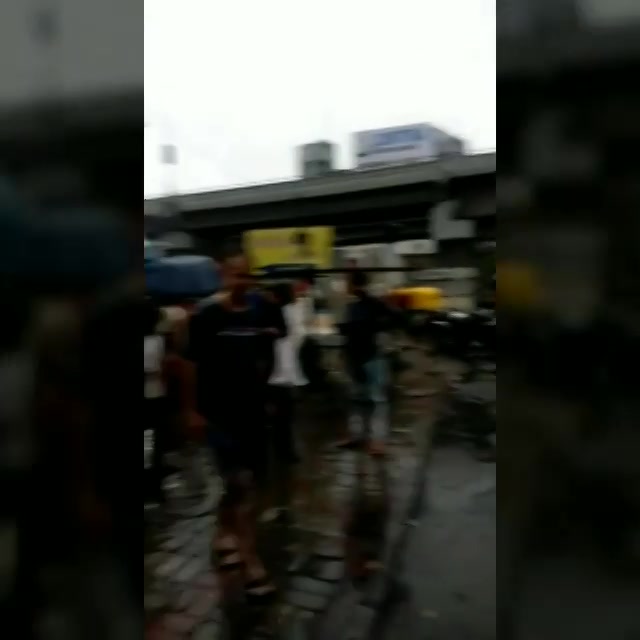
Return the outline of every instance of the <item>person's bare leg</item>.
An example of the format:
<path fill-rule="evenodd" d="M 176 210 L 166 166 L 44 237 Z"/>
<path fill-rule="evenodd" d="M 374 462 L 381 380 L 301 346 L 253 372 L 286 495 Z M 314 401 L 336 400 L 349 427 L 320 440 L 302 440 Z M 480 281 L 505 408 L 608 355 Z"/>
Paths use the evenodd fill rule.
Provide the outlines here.
<path fill-rule="evenodd" d="M 390 433 L 390 410 L 388 394 L 388 367 L 386 362 L 382 358 L 371 363 L 368 372 L 368 385 L 367 393 L 370 404 L 368 452 L 374 456 L 384 456 L 386 452 L 386 446 Z"/>
<path fill-rule="evenodd" d="M 233 569 L 238 567 L 246 561 L 243 555 L 236 527 L 235 508 L 235 504 L 237 497 L 234 493 L 235 490 L 233 486 L 229 486 L 221 500 L 218 507 L 218 527 L 213 544 L 213 550 L 216 556 L 217 563 L 221 569 Z"/>
<path fill-rule="evenodd" d="M 253 486 L 248 473 L 243 473 L 241 478 L 238 479 L 240 485 L 241 497 L 235 505 L 233 514 L 234 520 L 234 529 L 237 534 L 242 553 L 246 560 L 248 569 L 255 565 L 257 557 L 257 494 Z"/>
<path fill-rule="evenodd" d="M 257 546 L 257 522 L 258 518 L 257 501 L 257 494 L 255 488 L 249 477 L 243 477 L 243 498 L 238 504 L 235 514 L 237 532 L 242 554 L 246 562 L 246 571 L 248 590 L 248 595 L 259 597 L 270 595 L 275 591 L 275 587 L 269 578 L 268 573 L 259 555 Z"/>
<path fill-rule="evenodd" d="M 389 429 L 389 407 L 387 402 L 375 402 L 373 406 L 370 421 L 371 428 L 370 429 L 371 436 L 368 446 L 369 453 L 374 456 L 384 456 L 386 453 L 386 444 L 388 439 Z"/>
<path fill-rule="evenodd" d="M 347 421 L 347 435 L 336 443 L 335 447 L 348 449 L 351 448 L 357 448 L 363 444 L 366 434 L 366 416 L 361 403 L 352 403 Z"/>

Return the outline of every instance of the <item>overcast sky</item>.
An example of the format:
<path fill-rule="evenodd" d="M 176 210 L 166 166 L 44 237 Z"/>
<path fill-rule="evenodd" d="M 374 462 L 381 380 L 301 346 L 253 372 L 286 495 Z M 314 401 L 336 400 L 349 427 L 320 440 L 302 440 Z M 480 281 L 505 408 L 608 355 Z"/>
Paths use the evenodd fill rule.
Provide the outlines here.
<path fill-rule="evenodd" d="M 495 148 L 495 0 L 145 0 L 145 196 L 160 195 L 169 190 L 196 191 L 294 176 L 296 145 L 325 138 L 340 144 L 340 167 L 351 166 L 350 134 L 359 130 L 427 121 L 465 139 L 474 151 Z M 168 141 L 179 146 L 179 166 L 169 171 L 159 163 L 159 145 Z"/>

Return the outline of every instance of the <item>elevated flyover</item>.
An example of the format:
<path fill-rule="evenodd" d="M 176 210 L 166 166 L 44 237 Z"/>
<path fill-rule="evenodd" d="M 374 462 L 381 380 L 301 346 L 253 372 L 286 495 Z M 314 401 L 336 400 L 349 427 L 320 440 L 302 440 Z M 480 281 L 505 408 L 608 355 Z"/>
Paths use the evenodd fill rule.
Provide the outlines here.
<path fill-rule="evenodd" d="M 281 226 L 331 225 L 337 227 L 339 243 L 363 243 L 384 240 L 391 228 L 398 239 L 425 236 L 428 211 L 436 204 L 446 199 L 457 200 L 459 217 L 477 218 L 495 215 L 495 184 L 496 154 L 490 153 L 454 157 L 434 161 L 363 171 L 340 171 L 324 177 L 292 180 L 178 196 L 169 202 L 163 199 L 145 201 L 145 214 L 161 214 L 169 205 L 181 213 L 181 229 L 206 242 L 233 237 L 248 229 Z"/>

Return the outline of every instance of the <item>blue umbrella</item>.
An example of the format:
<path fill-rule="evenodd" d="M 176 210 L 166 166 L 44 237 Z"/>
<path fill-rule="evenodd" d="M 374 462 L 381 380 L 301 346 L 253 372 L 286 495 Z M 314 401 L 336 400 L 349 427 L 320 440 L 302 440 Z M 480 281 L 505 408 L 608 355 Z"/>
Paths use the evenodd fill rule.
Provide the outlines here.
<path fill-rule="evenodd" d="M 7 180 L 0 179 L 0 272 L 4 278 L 15 275 L 24 276 L 27 268 L 30 249 L 32 230 L 26 219 L 27 215 L 26 208 Z"/>
<path fill-rule="evenodd" d="M 152 296 L 163 297 L 204 297 L 214 293 L 220 288 L 220 279 L 214 262 L 210 258 L 194 255 L 163 257 L 155 259 L 151 258 L 145 260 L 145 270 L 147 293 Z"/>
<path fill-rule="evenodd" d="M 130 242 L 126 223 L 109 211 L 98 209 L 49 209 L 45 211 L 32 210 L 21 201 L 9 182 L 0 178 L 0 272 L 5 276 L 26 279 L 35 286 L 54 291 L 72 291 L 96 289 L 115 281 L 131 272 L 136 266 L 136 255 Z"/>

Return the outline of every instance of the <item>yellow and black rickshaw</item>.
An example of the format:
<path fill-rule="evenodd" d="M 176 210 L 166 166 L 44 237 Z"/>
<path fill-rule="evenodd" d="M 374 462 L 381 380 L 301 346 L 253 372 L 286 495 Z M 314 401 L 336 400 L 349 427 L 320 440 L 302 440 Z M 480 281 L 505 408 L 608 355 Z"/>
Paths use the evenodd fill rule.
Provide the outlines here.
<path fill-rule="evenodd" d="M 442 312 L 444 305 L 442 290 L 434 287 L 429 287 L 418 286 L 414 287 L 405 287 L 392 290 L 389 295 L 390 302 L 397 308 L 404 312 L 410 317 L 417 317 L 421 318 L 433 316 Z"/>

